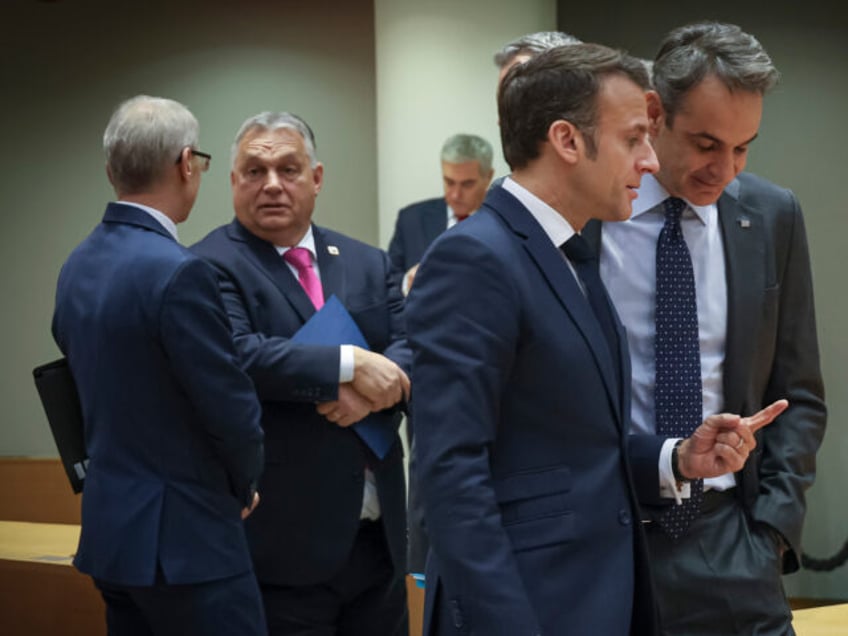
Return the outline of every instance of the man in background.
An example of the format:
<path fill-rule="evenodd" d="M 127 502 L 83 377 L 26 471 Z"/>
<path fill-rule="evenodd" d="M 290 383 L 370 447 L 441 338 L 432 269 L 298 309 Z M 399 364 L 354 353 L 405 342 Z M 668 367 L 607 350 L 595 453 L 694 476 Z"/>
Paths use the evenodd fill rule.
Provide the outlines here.
<path fill-rule="evenodd" d="M 446 140 L 440 153 L 444 196 L 415 203 L 399 210 L 395 230 L 387 250 L 391 261 L 400 271 L 404 272 L 403 291 L 407 294 L 422 256 L 434 239 L 445 230 L 466 219 L 480 207 L 493 176 L 492 160 L 493 154 L 491 145 L 479 136 L 467 134 L 456 134 Z"/>
<path fill-rule="evenodd" d="M 543 31 L 524 35 L 504 45 L 494 56 L 494 62 L 499 70 L 498 85 L 509 69 L 516 64 L 523 63 L 538 54 L 555 47 L 580 43 L 579 39 L 567 33 L 556 31 Z"/>
<path fill-rule="evenodd" d="M 398 407 L 409 395 L 409 381 L 405 371 L 410 362 L 402 317 L 403 303 L 395 270 L 383 251 L 312 223 L 315 202 L 323 183 L 323 165 L 318 161 L 312 129 L 300 118 L 289 113 L 264 112 L 244 121 L 233 143 L 231 181 L 236 219 L 210 233 L 192 249 L 215 265 L 241 362 L 254 382 L 262 404 L 267 466 L 261 485 L 265 503 L 246 525 L 271 635 L 406 636 L 408 622 L 405 585 L 406 515 L 402 449 L 397 431 L 401 416 Z M 360 331 L 369 348 L 350 345 L 343 322 L 333 320 L 322 329 L 319 339 L 300 340 L 296 334 L 335 295 Z M 361 437 L 365 419 L 378 430 L 387 450 L 382 456 Z"/>
<path fill-rule="evenodd" d="M 74 563 L 79 570 L 92 576 L 105 601 L 109 634 L 126 635 L 254 636 L 266 633 L 260 594 L 254 577 L 242 520 L 257 504 L 256 485 L 263 464 L 259 405 L 249 377 L 236 365 L 236 355 L 213 269 L 178 243 L 176 225 L 188 217 L 211 157 L 198 150 L 198 122 L 183 105 L 168 99 L 139 96 L 122 103 L 111 118 L 104 135 L 107 174 L 119 200 L 108 205 L 102 223 L 75 249 L 61 270 L 52 331 L 70 366 L 81 400 L 89 462 L 82 502 L 82 531 Z"/>
<path fill-rule="evenodd" d="M 753 634 L 781 636 L 792 633 L 790 610 L 782 589 L 781 574 L 798 570 L 806 492 L 815 477 L 815 457 L 825 429 L 826 413 L 817 342 L 810 264 L 801 208 L 793 193 L 743 171 L 751 143 L 758 137 L 764 94 L 777 82 L 778 72 L 757 39 L 731 24 L 700 23 L 675 29 L 664 39 L 653 65 L 655 90 L 649 97 L 650 133 L 661 169 L 643 179 L 630 221 L 587 228 L 586 233 L 602 237 L 600 272 L 625 326 L 633 363 L 632 433 L 686 437 L 689 431 L 669 425 L 665 417 L 676 408 L 694 409 L 697 421 L 720 411 L 751 414 L 777 398 L 788 398 L 789 408 L 758 436 L 757 451 L 743 469 L 687 485 L 682 504 L 671 511 L 650 499 L 642 502 L 664 634 L 681 636 Z"/>

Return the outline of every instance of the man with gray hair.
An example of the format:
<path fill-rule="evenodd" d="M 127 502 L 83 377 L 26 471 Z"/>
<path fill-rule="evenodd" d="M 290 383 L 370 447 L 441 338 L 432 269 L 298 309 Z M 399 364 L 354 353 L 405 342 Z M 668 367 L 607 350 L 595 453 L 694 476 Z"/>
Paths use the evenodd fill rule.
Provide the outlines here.
<path fill-rule="evenodd" d="M 558 31 L 542 31 L 524 35 L 506 44 L 494 54 L 494 62 L 499 70 L 498 85 L 508 70 L 516 64 L 525 62 L 536 55 L 547 50 L 560 46 L 581 43 L 579 39 L 572 35 Z"/>
<path fill-rule="evenodd" d="M 403 290 L 407 293 L 418 265 L 425 251 L 438 235 L 475 212 L 483 202 L 494 173 L 492 166 L 493 152 L 491 145 L 484 138 L 470 134 L 455 134 L 446 140 L 440 152 L 444 196 L 414 203 L 399 211 L 394 232 L 388 248 L 389 256 L 393 264 L 404 273 Z"/>
<path fill-rule="evenodd" d="M 788 398 L 789 408 L 757 436 L 757 451 L 740 471 L 693 482 L 684 470 L 676 470 L 665 489 L 673 498 L 641 499 L 664 634 L 683 636 L 749 634 L 780 636 L 794 633 L 780 575 L 798 569 L 806 491 L 814 481 L 816 453 L 825 430 L 826 412 L 817 341 L 809 255 L 800 205 L 793 193 L 743 171 L 751 144 L 758 135 L 764 95 L 776 82 L 779 74 L 759 41 L 733 24 L 703 23 L 676 28 L 667 35 L 653 64 L 655 92 L 649 94 L 650 137 L 661 166 L 656 174 L 644 176 L 630 221 L 587 226 L 585 234 L 601 240 L 600 273 L 626 327 L 633 368 L 632 432 L 686 437 L 683 412 L 693 410 L 691 422 L 724 410 L 748 415 L 777 398 Z"/>
<path fill-rule="evenodd" d="M 323 183 L 324 166 L 317 160 L 314 135 L 304 120 L 289 113 L 266 112 L 247 119 L 235 137 L 231 175 L 235 220 L 215 230 L 192 248 L 218 270 L 220 287 L 230 317 L 239 358 L 256 386 L 262 405 L 268 464 L 261 485 L 265 504 L 247 522 L 248 537 L 272 635 L 405 635 L 408 629 L 405 583 L 406 514 L 402 450 L 397 431 L 401 415 L 398 407 L 408 396 L 410 355 L 406 342 L 398 277 L 385 252 L 311 222 L 316 200 Z M 352 345 L 350 323 L 338 309 L 338 303 L 348 312 L 369 348 Z M 323 318 L 318 337 L 304 338 L 301 328 Z"/>
<path fill-rule="evenodd" d="M 102 222 L 71 254 L 59 275 L 52 335 L 67 358 L 80 397 L 89 462 L 82 501 L 82 530 L 74 563 L 79 570 L 92 576 L 105 601 L 108 633 L 126 635 L 256 636 L 266 633 L 261 598 L 253 571 L 242 520 L 257 504 L 256 486 L 263 460 L 260 408 L 250 379 L 237 365 L 229 325 L 213 269 L 178 243 L 176 225 L 188 217 L 211 157 L 197 149 L 199 124 L 182 103 L 140 95 L 125 102 L 113 114 L 104 135 L 107 173 L 119 200 L 108 205 Z"/>

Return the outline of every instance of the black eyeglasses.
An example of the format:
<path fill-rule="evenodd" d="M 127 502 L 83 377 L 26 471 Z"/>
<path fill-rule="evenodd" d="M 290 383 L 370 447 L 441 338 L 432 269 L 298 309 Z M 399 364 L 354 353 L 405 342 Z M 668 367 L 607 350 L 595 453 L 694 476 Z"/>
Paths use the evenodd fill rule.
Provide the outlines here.
<path fill-rule="evenodd" d="M 204 152 L 193 149 L 190 149 L 192 156 L 200 157 L 203 161 L 201 168 L 204 172 L 208 170 L 211 162 L 212 155 Z M 181 151 L 177 158 L 175 163 L 178 164 L 182 161 L 182 153 Z"/>

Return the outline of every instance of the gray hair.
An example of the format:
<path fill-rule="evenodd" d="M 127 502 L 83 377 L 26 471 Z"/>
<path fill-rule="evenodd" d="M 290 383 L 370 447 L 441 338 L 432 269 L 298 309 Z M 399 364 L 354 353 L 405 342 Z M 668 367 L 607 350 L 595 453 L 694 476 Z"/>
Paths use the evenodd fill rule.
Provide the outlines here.
<path fill-rule="evenodd" d="M 234 167 L 240 142 L 250 132 L 256 130 L 273 131 L 281 129 L 292 129 L 302 137 L 311 167 L 315 167 L 318 162 L 316 154 L 316 145 L 313 131 L 307 123 L 300 117 L 288 112 L 275 112 L 265 111 L 249 118 L 242 124 L 237 133 L 231 148 L 231 167 Z"/>
<path fill-rule="evenodd" d="M 494 54 L 494 63 L 499 69 L 503 69 L 511 63 L 516 56 L 524 54 L 533 56 L 550 49 L 560 46 L 581 43 L 579 39 L 572 35 L 558 31 L 542 31 L 525 35 L 508 43 Z"/>
<path fill-rule="evenodd" d="M 114 187 L 119 194 L 136 194 L 148 191 L 178 159 L 181 151 L 187 147 L 196 147 L 199 135 L 199 125 L 193 114 L 182 104 L 170 99 L 140 95 L 122 102 L 112 115 L 104 133 L 103 140 L 107 168 Z"/>
<path fill-rule="evenodd" d="M 457 134 L 448 138 L 442 146 L 440 158 L 442 162 L 455 163 L 462 163 L 474 161 L 478 162 L 481 176 L 485 176 L 492 170 L 493 148 L 484 138 L 470 134 Z"/>
<path fill-rule="evenodd" d="M 738 90 L 764 94 L 777 83 L 780 75 L 769 56 L 756 38 L 735 25 L 715 22 L 703 22 L 680 27 L 670 32 L 662 43 L 653 63 L 653 84 L 661 99 L 666 115 L 666 122 L 669 127 L 686 94 L 708 76 L 715 76 L 731 91 Z"/>

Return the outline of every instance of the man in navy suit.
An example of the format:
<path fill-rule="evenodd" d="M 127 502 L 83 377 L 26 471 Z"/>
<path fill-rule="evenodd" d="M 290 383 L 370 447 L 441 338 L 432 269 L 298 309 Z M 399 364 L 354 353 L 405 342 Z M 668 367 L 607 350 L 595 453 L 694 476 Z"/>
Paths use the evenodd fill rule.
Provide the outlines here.
<path fill-rule="evenodd" d="M 291 114 L 266 112 L 247 119 L 235 138 L 231 179 L 236 220 L 213 231 L 192 249 L 215 265 L 242 364 L 256 385 L 263 407 L 262 423 L 266 434 L 266 469 L 261 484 L 264 505 L 248 520 L 247 533 L 272 635 L 405 635 L 407 628 L 405 581 L 405 490 L 401 446 L 397 432 L 401 413 L 396 409 L 408 393 L 410 354 L 406 343 L 397 273 L 383 251 L 311 223 L 315 202 L 323 181 L 323 167 L 316 157 L 313 133 L 303 120 Z M 336 295 L 361 330 L 370 350 L 346 344 L 309 344 L 292 338 L 332 294 Z M 383 458 L 374 455 L 351 426 L 366 417 L 386 432 L 392 446 Z"/>
<path fill-rule="evenodd" d="M 654 436 L 629 437 L 630 370 L 625 336 L 597 275 L 597 262 L 578 233 L 590 218 L 618 221 L 628 218 L 641 177 L 659 168 L 649 141 L 646 102 L 647 74 L 641 61 L 599 45 L 574 44 L 550 50 L 510 70 L 500 86 L 498 101 L 504 154 L 513 174 L 490 192 L 482 209 L 469 220 L 436 240 L 424 259 L 408 299 L 407 320 L 413 356 L 413 403 L 421 489 L 431 546 L 427 569 L 425 633 L 430 634 L 649 636 L 657 631 L 647 552 L 637 505 L 637 487 L 660 492 L 659 464 L 662 439 Z M 749 419 L 726 414 L 710 417 L 669 459 L 681 476 L 712 475 L 743 464 L 754 445 L 753 432 L 786 406 L 780 402 Z"/>
<path fill-rule="evenodd" d="M 590 228 L 601 244 L 601 272 L 626 328 L 633 362 L 633 432 L 655 432 L 655 320 L 658 238 L 666 222 L 662 202 L 674 196 L 686 203 L 679 222 L 690 256 L 697 302 L 695 340 L 700 356 L 695 369 L 702 382 L 703 416 L 723 410 L 749 414 L 778 397 L 787 397 L 791 406 L 758 436 L 758 452 L 742 471 L 706 480 L 700 512 L 681 536 L 670 536 L 658 522 L 646 526 L 664 634 L 685 636 L 747 634 L 792 635 L 791 612 L 783 592 L 781 574 L 798 570 L 806 491 L 815 479 L 815 456 L 825 430 L 826 412 L 817 343 L 811 269 L 801 208 L 793 193 L 744 171 L 750 145 L 758 135 L 765 93 L 775 84 L 779 75 L 762 44 L 733 24 L 701 23 L 675 29 L 666 36 L 654 63 L 655 93 L 650 94 L 649 111 L 652 141 L 661 166 L 656 175 L 643 180 L 632 220 Z M 660 509 L 645 505 L 645 514 L 655 522 Z"/>
<path fill-rule="evenodd" d="M 456 134 L 446 140 L 440 153 L 444 193 L 444 197 L 429 199 L 409 205 L 399 211 L 394 232 L 388 248 L 389 256 L 393 264 L 404 273 L 403 290 L 407 294 L 421 258 L 434 239 L 447 229 L 464 220 L 476 211 L 481 205 L 494 173 L 492 166 L 493 153 L 491 145 L 484 138 L 469 134 Z"/>
<path fill-rule="evenodd" d="M 114 113 L 104 134 L 107 173 L 119 200 L 109 204 L 102 222 L 70 255 L 59 277 L 52 334 L 68 361 L 80 395 L 89 463 L 82 503 L 82 528 L 75 566 L 93 577 L 106 602 L 108 633 L 124 635 L 257 635 L 266 633 L 260 593 L 254 576 L 242 520 L 257 504 L 256 485 L 263 464 L 260 406 L 249 378 L 238 366 L 227 317 L 212 268 L 177 243 L 176 224 L 186 220 L 211 157 L 197 150 L 198 123 L 184 105 L 165 99 L 140 96 L 123 103 Z"/>

